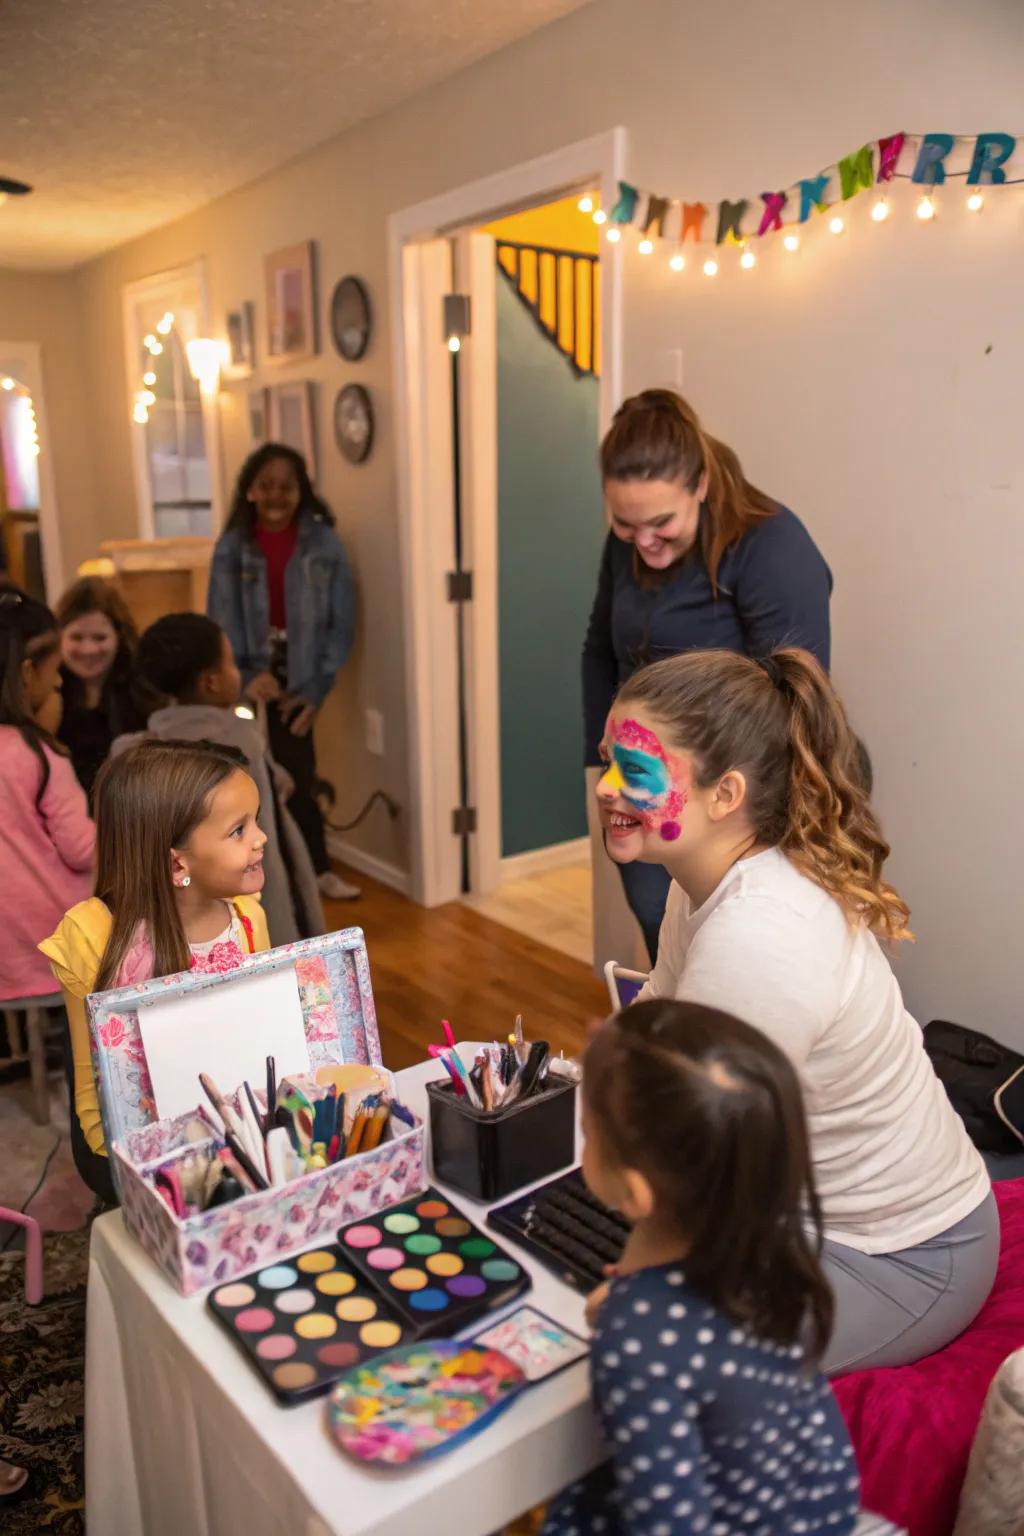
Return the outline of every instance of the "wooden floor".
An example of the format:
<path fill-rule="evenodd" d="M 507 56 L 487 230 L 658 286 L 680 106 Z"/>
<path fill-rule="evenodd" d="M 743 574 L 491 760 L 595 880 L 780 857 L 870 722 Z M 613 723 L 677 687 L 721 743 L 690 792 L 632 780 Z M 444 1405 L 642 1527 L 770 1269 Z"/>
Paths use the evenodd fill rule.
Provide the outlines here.
<path fill-rule="evenodd" d="M 440 1019 L 448 1018 L 459 1040 L 506 1039 L 516 1014 L 522 1012 L 527 1038 L 547 1040 L 554 1052 L 574 1053 L 580 1048 L 588 1021 L 607 1014 L 607 993 L 585 964 L 500 924 L 459 902 L 427 910 L 360 874 L 344 872 L 364 889 L 357 902 L 324 903 L 331 927 L 360 926 L 365 932 L 385 1065 L 397 1070 L 424 1060 L 428 1043 L 441 1041 Z"/>
<path fill-rule="evenodd" d="M 482 896 L 467 896 L 462 899 L 464 904 L 503 925 L 589 965 L 593 955 L 592 884 L 590 862 L 582 862 L 503 884 L 496 892 Z"/>

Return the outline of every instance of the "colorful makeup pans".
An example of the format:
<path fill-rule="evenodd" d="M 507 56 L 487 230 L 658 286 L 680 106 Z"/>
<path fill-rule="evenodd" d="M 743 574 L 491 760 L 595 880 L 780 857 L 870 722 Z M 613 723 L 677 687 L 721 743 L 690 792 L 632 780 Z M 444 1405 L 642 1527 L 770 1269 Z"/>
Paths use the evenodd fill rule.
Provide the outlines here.
<path fill-rule="evenodd" d="M 454 1334 L 479 1317 L 510 1302 L 530 1288 L 531 1280 L 522 1266 L 433 1187 L 399 1205 L 338 1230 L 338 1242 L 349 1264 L 363 1275 L 415 1336 Z"/>
<path fill-rule="evenodd" d="M 408 1341 L 411 1336 L 375 1279 L 368 1283 L 354 1270 L 340 1247 L 328 1245 L 268 1266 L 213 1290 L 208 1299 L 209 1309 L 230 1334 L 281 1403 L 289 1406 L 321 1394 L 354 1366 Z"/>

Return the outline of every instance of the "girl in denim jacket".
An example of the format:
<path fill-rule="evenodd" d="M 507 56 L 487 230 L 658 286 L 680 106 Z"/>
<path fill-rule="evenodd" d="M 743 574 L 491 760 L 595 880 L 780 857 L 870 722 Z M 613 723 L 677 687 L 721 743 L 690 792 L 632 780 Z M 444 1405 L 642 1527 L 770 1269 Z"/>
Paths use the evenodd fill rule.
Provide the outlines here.
<path fill-rule="evenodd" d="M 289 807 L 307 842 L 323 896 L 335 899 L 357 898 L 359 889 L 343 882 L 331 868 L 326 849 L 322 816 L 315 796 L 316 768 L 312 727 L 319 710 L 352 648 L 356 599 L 351 569 L 328 506 L 315 494 L 303 455 L 286 445 L 269 442 L 249 455 L 237 480 L 229 521 L 214 550 L 206 612 L 228 633 L 248 699 L 265 704 L 271 753 L 296 781 Z"/>

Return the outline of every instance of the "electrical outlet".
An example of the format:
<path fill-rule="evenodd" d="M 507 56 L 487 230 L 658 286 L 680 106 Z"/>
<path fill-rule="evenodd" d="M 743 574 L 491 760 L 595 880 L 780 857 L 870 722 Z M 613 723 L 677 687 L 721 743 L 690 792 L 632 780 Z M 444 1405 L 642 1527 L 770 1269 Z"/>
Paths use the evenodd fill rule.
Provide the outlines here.
<path fill-rule="evenodd" d="M 365 716 L 365 730 L 366 746 L 369 753 L 379 756 L 384 756 L 384 720 L 381 712 L 374 709 L 367 709 Z"/>

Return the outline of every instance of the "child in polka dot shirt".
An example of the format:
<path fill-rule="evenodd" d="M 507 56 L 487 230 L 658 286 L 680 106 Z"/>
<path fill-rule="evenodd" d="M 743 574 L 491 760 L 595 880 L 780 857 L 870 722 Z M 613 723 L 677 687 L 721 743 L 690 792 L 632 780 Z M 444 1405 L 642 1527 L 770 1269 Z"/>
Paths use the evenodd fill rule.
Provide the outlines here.
<path fill-rule="evenodd" d="M 833 1300 L 819 1264 L 820 1213 L 812 1179 L 799 1083 L 785 1055 L 755 1028 L 702 1005 L 659 1001 L 638 1004 L 603 1026 L 588 1045 L 584 1065 L 584 1173 L 591 1190 L 634 1224 L 621 1263 L 588 1304 L 593 1333 L 593 1393 L 610 1460 L 552 1503 L 544 1536 L 697 1536 L 847 1536 L 857 1523 L 859 1485 L 851 1443 L 831 1391 L 815 1365 L 829 1337 Z"/>

